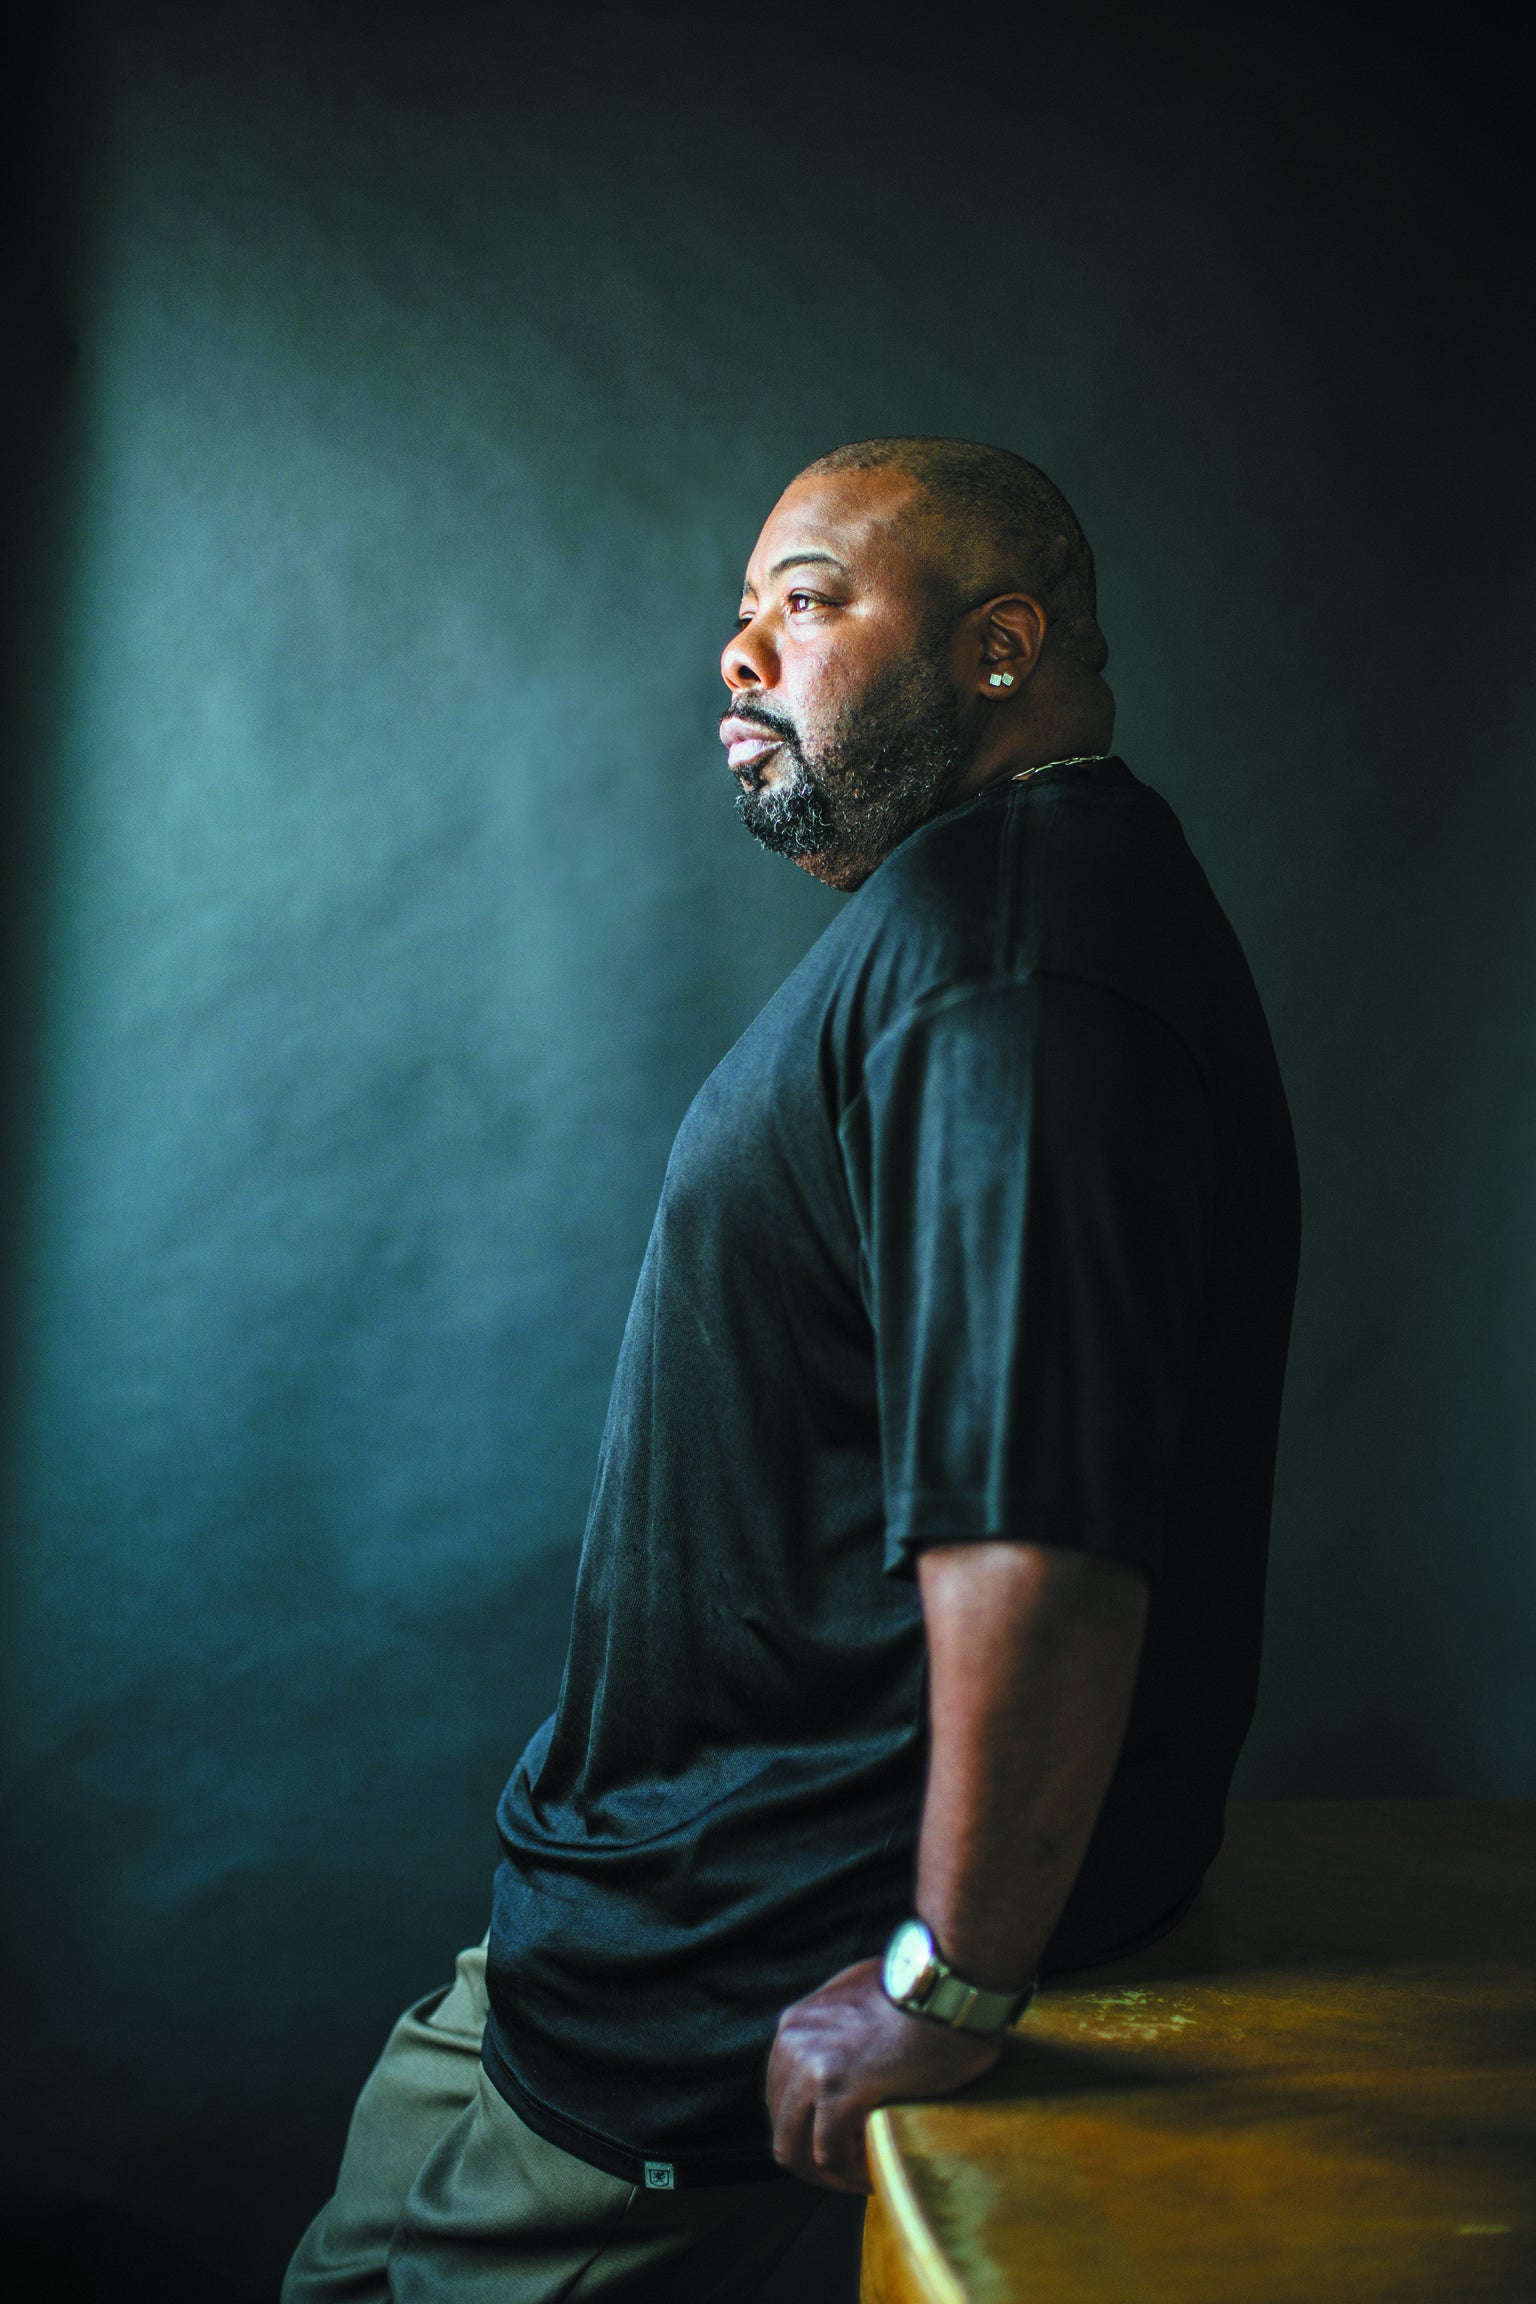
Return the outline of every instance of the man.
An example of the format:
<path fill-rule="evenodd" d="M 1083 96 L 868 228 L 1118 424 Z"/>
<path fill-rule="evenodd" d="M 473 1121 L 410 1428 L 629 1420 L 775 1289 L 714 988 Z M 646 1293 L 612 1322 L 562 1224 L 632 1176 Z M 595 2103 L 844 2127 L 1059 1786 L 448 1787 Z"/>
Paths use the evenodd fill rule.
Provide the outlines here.
<path fill-rule="evenodd" d="M 1035 1976 L 1124 1954 L 1176 1924 L 1219 1844 L 1225 1792 L 1253 1702 L 1277 1416 L 1296 1265 L 1296 1178 L 1285 1102 L 1259 1005 L 1237 944 L 1168 809 L 1108 753 L 1113 718 L 1088 545 L 1059 491 L 1020 458 L 964 443 L 901 438 L 846 447 L 803 472 L 774 508 L 749 564 L 721 731 L 749 830 L 852 899 L 700 1092 L 680 1131 L 623 1345 L 591 1508 L 561 1702 L 507 1785 L 488 1967 L 466 1954 L 453 1992 L 404 2017 L 359 2106 L 337 2195 L 299 2249 L 288 2304 L 331 2298 L 742 2298 L 754 2295 L 824 2189 L 864 2190 L 864 2121 L 877 2103 L 947 2094 L 989 2067 Z"/>

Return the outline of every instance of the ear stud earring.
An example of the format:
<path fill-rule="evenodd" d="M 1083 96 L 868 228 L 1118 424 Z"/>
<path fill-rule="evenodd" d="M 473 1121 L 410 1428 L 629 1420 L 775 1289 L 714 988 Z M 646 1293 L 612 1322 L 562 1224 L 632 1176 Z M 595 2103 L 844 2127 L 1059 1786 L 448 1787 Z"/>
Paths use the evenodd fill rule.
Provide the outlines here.
<path fill-rule="evenodd" d="M 1011 687 L 1014 683 L 1014 676 L 1010 674 L 993 672 L 989 677 L 989 685 L 994 688 L 1004 688 Z"/>

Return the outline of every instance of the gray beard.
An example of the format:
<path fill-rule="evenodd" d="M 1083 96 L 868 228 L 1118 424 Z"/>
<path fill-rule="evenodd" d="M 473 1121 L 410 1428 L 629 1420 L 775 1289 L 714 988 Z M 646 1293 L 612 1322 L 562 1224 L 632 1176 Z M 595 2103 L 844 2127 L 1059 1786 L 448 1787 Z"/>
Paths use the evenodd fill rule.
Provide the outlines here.
<path fill-rule="evenodd" d="M 817 859 L 816 876 L 841 889 L 855 889 L 912 832 L 953 802 L 973 748 L 962 729 L 959 702 L 949 670 L 947 640 L 943 648 L 931 644 L 876 683 L 844 717 L 825 746 L 811 753 L 770 707 L 736 706 L 741 716 L 770 728 L 782 739 L 775 782 L 758 782 L 738 794 L 736 806 L 744 826 L 764 848 L 793 859 Z"/>

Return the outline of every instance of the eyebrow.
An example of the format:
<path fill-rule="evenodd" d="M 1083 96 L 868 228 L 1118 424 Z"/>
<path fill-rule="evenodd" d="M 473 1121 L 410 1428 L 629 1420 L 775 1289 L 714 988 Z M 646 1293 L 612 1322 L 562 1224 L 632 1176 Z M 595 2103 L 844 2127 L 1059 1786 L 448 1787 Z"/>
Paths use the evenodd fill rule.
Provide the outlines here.
<path fill-rule="evenodd" d="M 847 572 L 845 564 L 833 554 L 824 550 L 806 549 L 784 556 L 772 565 L 767 573 L 769 582 L 797 566 L 814 565 L 824 565 L 843 573 Z M 754 588 L 749 584 L 743 584 L 743 597 Z"/>

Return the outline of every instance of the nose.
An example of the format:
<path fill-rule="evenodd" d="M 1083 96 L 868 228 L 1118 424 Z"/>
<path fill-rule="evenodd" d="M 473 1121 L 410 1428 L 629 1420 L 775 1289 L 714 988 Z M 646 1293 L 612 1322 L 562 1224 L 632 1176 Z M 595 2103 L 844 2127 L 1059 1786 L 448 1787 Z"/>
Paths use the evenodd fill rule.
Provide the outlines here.
<path fill-rule="evenodd" d="M 763 630 L 761 617 L 755 617 L 732 634 L 721 655 L 721 676 L 733 695 L 772 686 L 777 678 L 777 660 Z"/>

